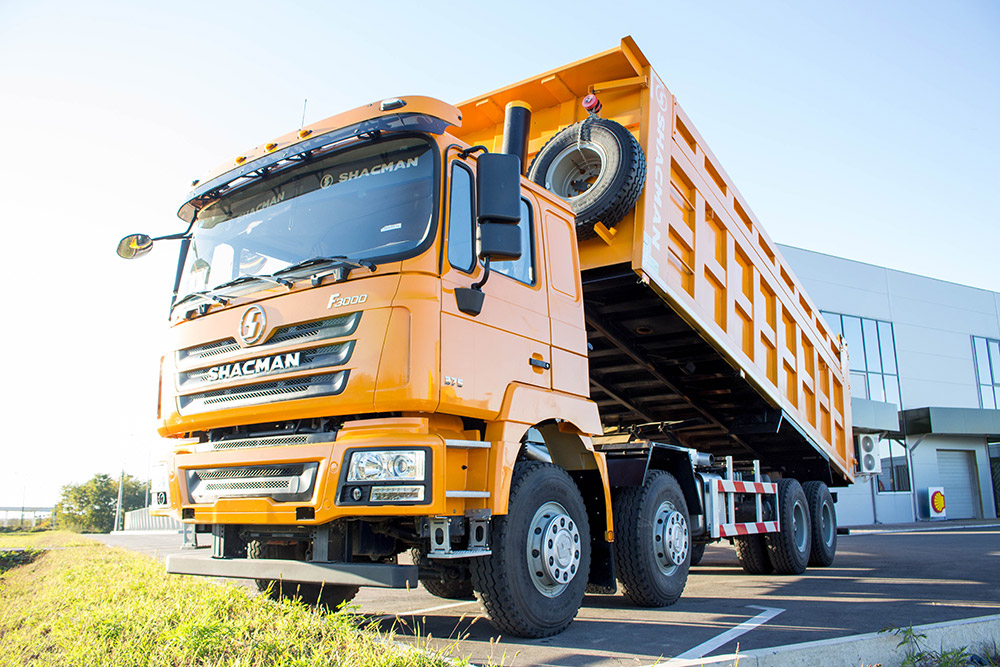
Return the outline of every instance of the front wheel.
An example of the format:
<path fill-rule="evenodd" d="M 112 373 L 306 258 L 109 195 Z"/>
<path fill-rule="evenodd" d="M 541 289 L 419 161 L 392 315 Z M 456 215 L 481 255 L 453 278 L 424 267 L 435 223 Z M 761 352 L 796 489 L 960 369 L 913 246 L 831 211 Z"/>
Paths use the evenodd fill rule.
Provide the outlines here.
<path fill-rule="evenodd" d="M 625 596 L 634 604 L 650 607 L 670 606 L 679 599 L 685 586 L 691 560 L 691 541 L 687 506 L 682 490 L 674 477 L 665 471 L 654 471 L 649 473 L 643 486 L 621 488 L 614 498 L 614 524 L 616 528 L 615 556 L 619 578 L 623 585 Z"/>
<path fill-rule="evenodd" d="M 560 632 L 570 624 L 579 610 L 587 584 L 590 566 L 590 534 L 586 510 L 581 494 L 568 474 L 556 465 L 528 461 L 515 464 L 507 515 L 495 517 L 491 529 L 491 555 L 474 558 L 471 563 L 473 587 L 492 623 L 500 630 L 515 636 L 534 638 L 549 636 Z"/>

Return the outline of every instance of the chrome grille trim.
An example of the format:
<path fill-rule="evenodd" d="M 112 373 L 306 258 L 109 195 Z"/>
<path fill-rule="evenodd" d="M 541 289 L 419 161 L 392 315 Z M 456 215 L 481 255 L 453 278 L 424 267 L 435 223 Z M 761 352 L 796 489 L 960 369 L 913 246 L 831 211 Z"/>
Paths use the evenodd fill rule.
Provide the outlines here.
<path fill-rule="evenodd" d="M 332 339 L 352 335 L 357 331 L 363 311 L 355 312 L 324 319 L 283 326 L 275 329 L 264 343 L 245 349 L 232 337 L 225 339 L 178 350 L 176 354 L 176 362 L 190 369 L 200 361 L 235 354 L 241 351 L 252 350 L 256 356 L 265 356 L 271 349 L 289 344 Z"/>
<path fill-rule="evenodd" d="M 249 448 L 262 447 L 269 447 L 290 446 L 310 444 L 329 443 L 335 441 L 336 433 L 309 433 L 307 434 L 298 434 L 267 436 L 252 438 L 244 438 L 201 443 L 196 446 L 196 451 L 201 452 Z"/>
<path fill-rule="evenodd" d="M 243 377 L 261 378 L 278 375 L 289 372 L 289 370 L 299 371 L 334 367 L 343 365 L 349 361 L 352 355 L 356 344 L 355 339 L 343 342 L 311 349 L 298 351 L 299 361 L 298 365 L 291 368 L 284 367 L 255 373 Z M 181 371 L 177 373 L 177 379 L 178 389 L 187 390 L 219 383 L 226 380 L 218 380 L 212 381 L 208 379 L 211 368 L 221 367 L 209 367 L 188 371 Z M 264 359 L 262 356 L 254 359 Z"/>
<path fill-rule="evenodd" d="M 350 370 L 344 370 L 330 374 L 305 376 L 260 383 L 247 384 L 218 390 L 179 396 L 177 398 L 178 414 L 186 415 L 230 408 L 265 404 L 275 401 L 338 395 L 345 389 Z"/>
<path fill-rule="evenodd" d="M 201 360 L 231 353 L 239 351 L 241 348 L 234 338 L 230 337 L 222 340 L 215 341 L 197 346 L 177 351 L 177 357 L 178 363 L 187 359 Z"/>
<path fill-rule="evenodd" d="M 193 502 L 201 504 L 213 502 L 220 498 L 233 497 L 264 496 L 280 501 L 301 501 L 310 499 L 315 486 L 319 463 L 313 462 L 262 466 L 237 466 L 186 470 L 186 476 L 189 496 Z"/>

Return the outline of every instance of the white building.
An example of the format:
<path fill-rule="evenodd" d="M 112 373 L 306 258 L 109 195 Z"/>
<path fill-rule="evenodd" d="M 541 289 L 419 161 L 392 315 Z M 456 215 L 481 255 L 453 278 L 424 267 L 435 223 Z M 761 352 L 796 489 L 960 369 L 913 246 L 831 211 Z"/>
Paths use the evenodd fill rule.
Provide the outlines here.
<path fill-rule="evenodd" d="M 842 525 L 909 522 L 930 519 L 928 488 L 944 487 L 946 519 L 997 518 L 1000 501 L 1000 294 L 782 245 L 781 251 L 835 332 L 843 334 L 850 349 L 853 420 L 856 427 L 887 431 L 880 443 L 881 472 L 837 492 L 838 521 Z"/>

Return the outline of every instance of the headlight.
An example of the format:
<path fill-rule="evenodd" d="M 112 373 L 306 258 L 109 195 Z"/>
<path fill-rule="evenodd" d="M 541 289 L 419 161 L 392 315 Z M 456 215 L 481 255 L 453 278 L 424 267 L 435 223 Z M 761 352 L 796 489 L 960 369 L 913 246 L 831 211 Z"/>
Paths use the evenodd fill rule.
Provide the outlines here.
<path fill-rule="evenodd" d="M 353 482 L 410 480 L 417 481 L 423 481 L 425 474 L 425 451 L 357 451 L 352 453 L 349 466 L 348 481 Z"/>

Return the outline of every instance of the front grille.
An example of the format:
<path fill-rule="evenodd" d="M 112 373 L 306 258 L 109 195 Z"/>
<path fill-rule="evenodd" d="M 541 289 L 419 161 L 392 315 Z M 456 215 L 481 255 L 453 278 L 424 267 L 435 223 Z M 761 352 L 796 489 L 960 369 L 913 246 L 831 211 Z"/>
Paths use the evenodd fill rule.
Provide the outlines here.
<path fill-rule="evenodd" d="M 194 503 L 213 503 L 216 499 L 230 497 L 265 496 L 278 501 L 302 501 L 311 498 L 315 485 L 318 466 L 316 462 L 260 466 L 238 466 L 188 470 L 186 474 L 189 496 Z"/>
<path fill-rule="evenodd" d="M 222 340 L 212 342 L 178 351 L 177 355 L 178 361 L 183 361 L 189 359 L 198 360 L 211 358 L 236 352 L 241 349 L 235 339 L 230 337 Z"/>
<path fill-rule="evenodd" d="M 294 341 L 299 342 L 310 340 L 320 340 L 348 336 L 355 332 L 359 324 L 362 312 L 360 311 L 354 313 L 321 320 L 282 327 L 276 330 L 267 341 L 266 345 L 282 344 Z"/>
<path fill-rule="evenodd" d="M 292 353 L 273 355 L 282 358 L 282 363 L 275 368 L 271 368 L 271 357 L 260 357 L 247 361 L 238 361 L 234 363 L 188 371 L 182 371 L 177 374 L 178 388 L 182 390 L 196 388 L 201 385 L 221 382 L 231 379 L 231 370 L 236 366 L 240 366 L 240 372 L 245 377 L 266 377 L 280 374 L 293 370 L 310 370 L 340 366 L 348 362 L 353 354 L 356 341 L 351 340 L 345 342 Z M 294 358 L 294 363 L 289 363 L 289 358 Z M 226 377 L 221 377 L 223 370 Z M 257 370 L 258 364 L 262 370 Z M 250 370 L 244 370 L 245 365 Z M 249 362 L 260 362 L 255 364 Z"/>
<path fill-rule="evenodd" d="M 237 407 L 260 405 L 281 399 L 285 400 L 338 395 L 345 389 L 350 370 L 343 370 L 335 373 L 292 378 L 262 383 L 256 383 L 223 389 L 181 396 L 177 398 L 179 414 L 183 415 Z"/>
<path fill-rule="evenodd" d="M 332 442 L 335 438 L 335 433 L 329 432 L 322 433 L 312 433 L 268 436 L 212 441 L 201 443 L 196 447 L 199 452 L 209 451 L 226 450 L 262 447 L 275 447 L 301 445 L 328 442 Z"/>

